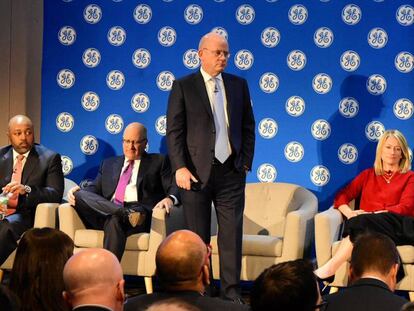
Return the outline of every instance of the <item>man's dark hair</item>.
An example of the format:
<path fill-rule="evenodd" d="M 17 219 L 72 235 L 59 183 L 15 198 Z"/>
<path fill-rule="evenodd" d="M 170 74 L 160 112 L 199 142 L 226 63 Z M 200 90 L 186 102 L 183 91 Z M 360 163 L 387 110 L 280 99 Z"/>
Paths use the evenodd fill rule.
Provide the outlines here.
<path fill-rule="evenodd" d="M 302 311 L 314 310 L 319 296 L 316 278 L 313 272 L 313 265 L 307 260 L 300 259 L 281 263 L 272 266 L 264 270 L 254 282 L 251 292 L 250 299 L 252 311 L 271 310 L 275 309 L 280 310 L 304 310 Z"/>

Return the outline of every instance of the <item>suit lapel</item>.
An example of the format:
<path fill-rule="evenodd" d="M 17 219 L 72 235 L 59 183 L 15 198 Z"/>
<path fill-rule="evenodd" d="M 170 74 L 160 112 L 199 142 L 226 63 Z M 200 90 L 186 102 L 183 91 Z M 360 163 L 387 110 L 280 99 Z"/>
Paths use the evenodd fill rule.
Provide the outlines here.
<path fill-rule="evenodd" d="M 206 87 L 203 77 L 200 71 L 195 76 L 195 81 L 196 93 L 199 94 L 203 106 L 206 110 L 209 116 L 213 119 L 212 111 L 211 106 Z"/>
<path fill-rule="evenodd" d="M 147 153 L 144 153 L 141 157 L 140 165 L 139 168 L 137 176 L 136 189 L 137 187 L 137 196 L 138 200 L 142 199 L 142 195 L 141 187 L 142 181 L 145 175 L 148 171 L 149 165 L 150 167 L 151 162 Z"/>
<path fill-rule="evenodd" d="M 232 104 L 233 102 L 233 97 L 232 97 L 234 89 L 233 85 L 229 76 L 224 73 L 222 73 L 223 82 L 225 89 L 227 105 L 226 108 L 228 119 L 229 127 L 229 129 L 232 123 L 231 121 L 232 119 L 232 109 L 234 105 Z"/>
<path fill-rule="evenodd" d="M 31 176 L 33 170 L 37 167 L 39 167 L 39 156 L 35 148 L 35 146 L 34 145 L 29 153 L 23 168 L 22 176 L 21 180 L 21 184 L 27 184 L 29 176 Z"/>
<path fill-rule="evenodd" d="M 3 175 L 1 183 L 3 186 L 11 181 L 12 172 L 13 168 L 13 150 L 11 147 L 8 152 L 2 156 L 0 164 L 0 173 L 2 177 Z"/>
<path fill-rule="evenodd" d="M 116 158 L 114 162 L 112 176 L 112 181 L 111 186 L 112 184 L 113 189 L 111 189 L 111 193 L 115 193 L 116 188 L 120 177 L 122 168 L 124 163 L 124 156 L 120 156 Z"/>

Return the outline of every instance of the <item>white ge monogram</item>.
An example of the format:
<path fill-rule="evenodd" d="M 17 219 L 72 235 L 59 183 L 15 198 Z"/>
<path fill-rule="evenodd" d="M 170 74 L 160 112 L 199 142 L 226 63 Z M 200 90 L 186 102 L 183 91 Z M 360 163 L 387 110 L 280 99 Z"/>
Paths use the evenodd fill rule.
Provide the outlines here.
<path fill-rule="evenodd" d="M 328 93 L 331 90 L 333 82 L 332 81 L 331 77 L 327 74 L 323 73 L 318 73 L 313 79 L 312 83 L 314 91 L 319 94 L 324 94 Z"/>
<path fill-rule="evenodd" d="M 140 4 L 138 5 L 137 5 L 133 12 L 134 20 L 139 24 L 148 24 L 152 17 L 152 11 L 151 7 L 146 4 Z"/>
<path fill-rule="evenodd" d="M 348 165 L 353 163 L 357 160 L 358 156 L 358 151 L 356 147 L 352 144 L 348 143 L 345 143 L 340 146 L 338 150 L 338 159 L 343 163 Z"/>
<path fill-rule="evenodd" d="M 124 122 L 121 116 L 117 114 L 112 114 L 108 116 L 105 121 L 105 127 L 108 132 L 112 134 L 117 134 L 121 132 L 123 128 L 124 124 Z"/>
<path fill-rule="evenodd" d="M 69 89 L 70 88 L 74 85 L 75 81 L 75 76 L 73 72 L 71 70 L 67 69 L 62 69 L 57 75 L 57 82 L 60 87 L 65 89 Z"/>
<path fill-rule="evenodd" d="M 74 126 L 74 119 L 72 115 L 70 113 L 66 112 L 63 112 L 59 114 L 56 119 L 56 125 L 59 130 L 63 132 L 69 132 Z"/>
<path fill-rule="evenodd" d="M 342 54 L 340 59 L 341 67 L 346 71 L 351 72 L 357 70 L 360 65 L 360 56 L 356 52 L 351 50 L 347 50 Z"/>
<path fill-rule="evenodd" d="M 123 73 L 121 71 L 117 70 L 112 70 L 107 74 L 106 81 L 108 87 L 112 90 L 119 90 L 124 86 L 125 82 L 125 77 Z"/>
<path fill-rule="evenodd" d="M 328 121 L 327 121 L 323 119 L 318 119 L 312 124 L 311 128 L 311 132 L 313 137 L 318 140 L 323 140 L 327 139 L 330 135 L 331 131 L 331 127 Z"/>
<path fill-rule="evenodd" d="M 388 36 L 385 30 L 381 28 L 377 27 L 378 28 L 374 28 L 369 32 L 367 40 L 370 46 L 376 49 L 379 49 L 384 48 L 388 41 Z"/>
<path fill-rule="evenodd" d="M 295 4 L 297 5 L 294 5 L 289 9 L 288 16 L 290 22 L 295 25 L 300 25 L 306 22 L 306 21 L 308 17 L 308 12 L 305 6 L 304 6 L 300 4 Z"/>
<path fill-rule="evenodd" d="M 286 159 L 291 162 L 297 162 L 301 161 L 304 155 L 304 150 L 303 145 L 296 141 L 291 141 L 293 142 L 290 142 L 285 146 L 284 153 Z"/>
<path fill-rule="evenodd" d="M 377 121 L 373 121 L 369 123 L 368 123 L 365 128 L 365 134 L 368 140 L 375 142 L 379 140 L 379 139 L 385 131 L 385 127 L 384 126 L 381 122 Z"/>
<path fill-rule="evenodd" d="M 317 46 L 321 48 L 326 48 L 330 46 L 333 42 L 334 38 L 334 34 L 333 34 L 332 30 L 326 27 L 322 27 L 318 29 L 317 29 L 314 34 L 314 42 L 316 45 Z"/>
<path fill-rule="evenodd" d="M 305 53 L 299 50 L 294 50 L 290 52 L 287 57 L 287 64 L 290 69 L 295 71 L 299 71 L 303 69 L 305 67 L 307 60 Z"/>
<path fill-rule="evenodd" d="M 279 43 L 281 38 L 280 33 L 276 28 L 272 27 L 268 27 L 264 29 L 261 34 L 261 41 L 264 46 L 268 48 L 272 48 L 276 47 Z"/>
<path fill-rule="evenodd" d="M 138 113 L 142 113 L 148 110 L 148 109 L 150 105 L 150 100 L 148 96 L 144 93 L 135 93 L 131 100 L 131 106 L 134 111 Z"/>
<path fill-rule="evenodd" d="M 122 27 L 118 26 L 111 27 L 107 34 L 107 38 L 109 43 L 114 46 L 120 46 L 125 42 L 126 38 L 126 32 Z"/>
<path fill-rule="evenodd" d="M 414 58 L 412 54 L 406 51 L 403 51 L 398 54 L 395 59 L 395 66 L 397 70 L 403 73 L 408 73 L 412 71 L 414 66 Z"/>
<path fill-rule="evenodd" d="M 266 139 L 270 139 L 274 137 L 277 134 L 278 130 L 278 126 L 276 122 L 276 121 L 271 118 L 265 118 L 261 120 L 258 126 L 259 133 L 262 137 Z"/>
<path fill-rule="evenodd" d="M 62 170 L 65 177 L 66 176 L 70 174 L 73 169 L 73 163 L 70 157 L 63 155 L 61 157 L 62 166 Z"/>
<path fill-rule="evenodd" d="M 351 118 L 355 117 L 358 113 L 359 109 L 359 104 L 357 100 L 355 98 L 351 97 L 345 97 L 340 101 L 339 106 L 339 110 L 340 114 L 346 118 Z"/>
<path fill-rule="evenodd" d="M 367 80 L 366 86 L 369 93 L 373 95 L 379 95 L 383 94 L 386 90 L 387 86 L 387 83 L 384 77 L 378 74 L 372 74 Z"/>
<path fill-rule="evenodd" d="M 151 62 L 151 55 L 149 51 L 143 48 L 139 48 L 135 50 L 132 56 L 132 61 L 134 65 L 135 66 L 140 69 L 142 69 L 148 67 Z"/>
<path fill-rule="evenodd" d="M 262 163 L 257 170 L 257 177 L 260 182 L 265 183 L 270 183 L 275 181 L 277 176 L 277 171 L 275 167 L 272 164 L 268 163 Z"/>
<path fill-rule="evenodd" d="M 313 184 L 315 184 L 317 186 L 324 186 L 329 183 L 330 177 L 330 173 L 327 167 L 326 167 L 322 165 L 318 165 L 313 167 L 310 173 L 310 178 Z"/>
<path fill-rule="evenodd" d="M 74 28 L 70 26 L 65 26 L 60 29 L 58 34 L 58 38 L 61 44 L 68 46 L 73 44 L 76 40 L 77 33 L 76 32 Z"/>
<path fill-rule="evenodd" d="M 278 89 L 279 85 L 279 79 L 277 75 L 271 72 L 265 72 L 261 77 L 259 82 L 261 90 L 266 93 L 272 93 L 276 91 Z"/>
<path fill-rule="evenodd" d="M 396 13 L 396 18 L 399 24 L 400 24 L 403 26 L 411 26 L 414 22 L 414 10 L 413 6 L 409 5 L 403 5 L 399 7 Z"/>
<path fill-rule="evenodd" d="M 101 56 L 100 51 L 94 48 L 89 48 L 85 50 L 82 57 L 82 60 L 85 66 L 89 68 L 93 68 L 99 65 L 99 64 L 101 60 Z"/>
<path fill-rule="evenodd" d="M 183 56 L 183 64 L 189 69 L 194 69 L 198 68 L 200 64 L 200 60 L 198 56 L 198 51 L 194 49 L 190 49 L 186 51 Z"/>
<path fill-rule="evenodd" d="M 82 107 L 87 111 L 94 111 L 99 107 L 100 103 L 100 99 L 98 95 L 95 92 L 89 91 L 83 94 L 81 101 Z"/>
<path fill-rule="evenodd" d="M 102 11 L 100 7 L 98 5 L 94 4 L 89 4 L 84 10 L 83 15 L 86 22 L 90 24 L 95 24 L 99 22 L 101 20 L 102 16 Z"/>
<path fill-rule="evenodd" d="M 354 4 L 348 4 L 343 8 L 342 13 L 342 19 L 345 24 L 350 25 L 354 25 L 358 24 L 362 17 L 362 12 L 359 6 L 358 6 Z"/>
<path fill-rule="evenodd" d="M 254 60 L 253 54 L 248 50 L 244 50 L 244 49 L 237 52 L 234 58 L 234 62 L 237 68 L 238 68 L 242 70 L 247 70 L 251 68 L 253 64 Z"/>
<path fill-rule="evenodd" d="M 92 135 L 87 135 L 83 137 L 80 142 L 80 148 L 83 153 L 87 155 L 92 155 L 97 152 L 99 144 L 98 145 L 98 140 Z"/>
<path fill-rule="evenodd" d="M 413 104 L 409 99 L 405 98 L 399 98 L 395 103 L 393 107 L 394 115 L 399 119 L 403 120 L 407 120 L 411 118 L 413 114 Z"/>
<path fill-rule="evenodd" d="M 177 36 L 175 29 L 169 26 L 164 26 L 166 27 L 161 28 L 158 33 L 158 40 L 161 45 L 165 47 L 169 47 L 173 45 L 175 43 Z"/>
<path fill-rule="evenodd" d="M 194 4 L 188 5 L 184 12 L 184 18 L 186 22 L 192 25 L 195 25 L 201 22 L 203 18 L 203 12 L 202 8 L 198 5 Z"/>
<path fill-rule="evenodd" d="M 163 116 L 158 117 L 155 123 L 155 128 L 158 134 L 162 136 L 165 136 L 166 134 L 167 124 L 167 120 L 166 115 L 161 115 Z"/>
<path fill-rule="evenodd" d="M 169 71 L 162 71 L 157 77 L 157 78 L 156 82 L 159 89 L 163 91 L 170 91 L 172 87 L 173 82 L 175 79 L 174 75 Z"/>
<path fill-rule="evenodd" d="M 247 25 L 253 22 L 253 21 L 255 17 L 255 11 L 252 6 L 248 5 L 249 4 L 246 4 L 239 6 L 237 10 L 236 11 L 236 20 L 242 25 Z"/>
<path fill-rule="evenodd" d="M 305 101 L 299 96 L 292 96 L 286 101 L 285 108 L 286 112 L 291 116 L 296 117 L 298 117 L 304 113 L 305 109 Z"/>

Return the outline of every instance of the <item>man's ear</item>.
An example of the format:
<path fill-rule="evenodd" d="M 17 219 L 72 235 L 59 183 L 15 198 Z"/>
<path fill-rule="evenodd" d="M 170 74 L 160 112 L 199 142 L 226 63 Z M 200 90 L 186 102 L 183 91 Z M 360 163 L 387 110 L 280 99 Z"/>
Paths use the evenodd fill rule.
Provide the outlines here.
<path fill-rule="evenodd" d="M 72 307 L 72 300 L 70 295 L 67 291 L 63 291 L 62 294 L 62 296 L 64 300 L 69 307 Z"/>
<path fill-rule="evenodd" d="M 116 299 L 121 302 L 124 303 L 125 299 L 125 292 L 124 290 L 125 280 L 123 279 L 118 282 L 117 287 Z"/>
<path fill-rule="evenodd" d="M 210 283 L 210 270 L 208 265 L 206 264 L 204 264 L 202 268 L 202 280 L 204 285 L 209 285 Z"/>
<path fill-rule="evenodd" d="M 396 286 L 397 280 L 397 275 L 399 268 L 399 264 L 395 263 L 391 268 L 388 274 L 388 279 L 389 281 L 387 282 L 389 287 L 391 291 L 394 291 Z"/>
<path fill-rule="evenodd" d="M 353 265 L 350 265 L 348 273 L 348 284 L 351 284 L 357 280 L 357 278 L 354 272 L 354 270 L 352 266 Z"/>

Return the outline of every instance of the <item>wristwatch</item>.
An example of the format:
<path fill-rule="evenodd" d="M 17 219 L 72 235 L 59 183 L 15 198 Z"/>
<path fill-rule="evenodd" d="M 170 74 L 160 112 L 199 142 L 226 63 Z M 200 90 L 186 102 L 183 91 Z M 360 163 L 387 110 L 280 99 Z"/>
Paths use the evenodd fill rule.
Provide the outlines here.
<path fill-rule="evenodd" d="M 24 185 L 24 189 L 26 194 L 32 193 L 31 192 L 32 190 L 30 186 L 26 185 Z"/>

